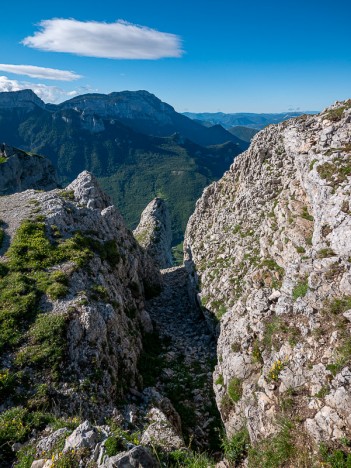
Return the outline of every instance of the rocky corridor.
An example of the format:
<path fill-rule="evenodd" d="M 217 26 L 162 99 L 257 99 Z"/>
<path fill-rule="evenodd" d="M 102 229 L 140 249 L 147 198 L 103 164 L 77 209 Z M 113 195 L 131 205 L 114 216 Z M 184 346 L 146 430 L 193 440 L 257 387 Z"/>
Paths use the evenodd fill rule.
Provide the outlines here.
<path fill-rule="evenodd" d="M 221 424 L 214 397 L 212 375 L 214 366 L 216 362 L 216 344 L 215 339 L 209 331 L 201 311 L 189 295 L 187 281 L 187 274 L 183 266 L 161 270 L 164 286 L 160 295 L 148 301 L 146 307 L 154 323 L 154 334 L 160 338 L 157 347 L 154 339 L 150 344 L 146 343 L 146 351 L 151 353 L 151 362 L 156 365 L 149 372 L 154 374 L 156 388 L 170 399 L 181 418 L 183 434 L 186 443 L 196 449 L 214 451 L 218 448 Z"/>

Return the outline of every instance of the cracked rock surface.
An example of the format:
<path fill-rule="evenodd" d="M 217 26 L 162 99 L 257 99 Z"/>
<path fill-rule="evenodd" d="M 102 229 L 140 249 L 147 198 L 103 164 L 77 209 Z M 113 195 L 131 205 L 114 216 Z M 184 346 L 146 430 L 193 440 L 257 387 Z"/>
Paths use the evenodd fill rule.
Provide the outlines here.
<path fill-rule="evenodd" d="M 350 335 L 351 281 L 351 100 L 331 106 L 319 115 L 305 115 L 265 129 L 255 136 L 249 149 L 237 158 L 222 179 L 206 188 L 188 224 L 184 245 L 186 266 L 194 284 L 200 291 L 196 294 L 209 324 L 218 334 L 218 361 L 214 375 L 216 399 L 227 433 L 231 435 L 246 427 L 253 443 L 280 431 L 277 421 L 283 417 L 293 421 L 293 433 L 305 441 L 300 446 L 312 452 L 322 440 L 338 444 L 342 438 L 351 436 L 351 339 Z"/>

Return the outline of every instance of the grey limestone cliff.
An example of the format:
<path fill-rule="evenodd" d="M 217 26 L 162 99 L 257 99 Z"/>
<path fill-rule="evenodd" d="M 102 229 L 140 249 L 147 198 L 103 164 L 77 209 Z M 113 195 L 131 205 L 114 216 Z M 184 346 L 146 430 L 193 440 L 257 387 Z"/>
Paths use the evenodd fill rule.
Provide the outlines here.
<path fill-rule="evenodd" d="M 255 136 L 249 150 L 238 157 L 223 178 L 205 190 L 188 225 L 185 240 L 186 266 L 199 291 L 198 297 L 209 324 L 218 336 L 218 361 L 214 378 L 217 403 L 228 434 L 232 435 L 247 428 L 252 443 L 259 448 L 263 439 L 271 440 L 287 433 L 297 459 L 283 466 L 312 466 L 312 459 L 321 442 L 341 448 L 343 440 L 351 438 L 351 210 L 351 101 L 337 103 L 315 117 L 305 115 L 265 129 Z"/>
<path fill-rule="evenodd" d="M 154 198 L 147 206 L 142 213 L 139 224 L 133 233 L 138 242 L 153 259 L 160 268 L 167 268 L 172 266 L 171 245 L 172 240 L 171 223 L 168 209 L 164 201 L 160 198 Z"/>

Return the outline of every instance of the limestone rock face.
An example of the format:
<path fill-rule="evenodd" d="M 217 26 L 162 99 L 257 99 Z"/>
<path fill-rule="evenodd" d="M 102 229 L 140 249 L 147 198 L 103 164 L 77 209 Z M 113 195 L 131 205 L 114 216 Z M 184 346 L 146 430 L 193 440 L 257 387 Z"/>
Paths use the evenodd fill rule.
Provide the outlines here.
<path fill-rule="evenodd" d="M 0 146 L 0 195 L 5 195 L 26 190 L 30 188 L 41 190 L 50 190 L 57 187 L 58 185 L 54 168 L 49 160 L 39 155 L 32 155 L 20 150 L 4 144 Z"/>
<path fill-rule="evenodd" d="M 0 198 L 0 217 L 4 233 L 3 254 L 2 261 L 7 262 L 6 252 L 22 223 L 31 220 L 33 226 L 44 227 L 46 237 L 58 250 L 63 243 L 69 246 L 78 241 L 78 250 L 72 257 L 48 269 L 46 274 L 62 274 L 67 285 L 59 295 L 42 294 L 37 310 L 53 316 L 62 316 L 65 321 L 65 358 L 60 364 L 59 380 L 55 384 L 55 400 L 60 402 L 61 410 L 71 414 L 79 413 L 85 417 L 93 416 L 93 420 L 98 421 L 113 413 L 117 399 L 122 397 L 129 388 L 134 388 L 140 380 L 137 365 L 142 346 L 142 334 L 152 328 L 149 317 L 144 308 L 145 297 L 160 287 L 160 274 L 152 261 L 138 245 L 116 208 L 109 203 L 109 199 L 100 189 L 95 178 L 89 172 L 84 172 L 64 190 L 58 189 L 46 192 L 29 190 Z M 82 264 L 74 259 L 83 254 L 85 259 Z M 49 378 L 45 382 L 48 387 L 51 383 Z"/>
<path fill-rule="evenodd" d="M 174 110 L 171 106 L 163 102 L 147 91 L 140 91 L 136 92 L 127 91 L 111 93 L 108 95 L 88 95 L 79 96 L 62 103 L 59 107 L 66 109 L 72 108 L 76 110 L 83 111 L 85 116 L 93 115 L 106 118 L 133 119 L 139 120 L 150 119 L 161 125 L 171 124 Z"/>
<path fill-rule="evenodd" d="M 162 269 L 172 266 L 171 245 L 172 240 L 171 225 L 168 209 L 164 201 L 160 198 L 154 198 L 147 206 L 142 213 L 139 225 L 137 227 L 133 233 L 138 242 L 154 260 L 157 265 Z"/>
<path fill-rule="evenodd" d="M 185 238 L 185 258 L 190 277 L 200 290 L 198 297 L 209 324 L 218 334 L 218 362 L 214 377 L 217 403 L 228 434 L 233 434 L 244 427 L 248 429 L 252 443 L 278 431 L 277 422 L 282 416 L 296 422 L 291 430 L 303 435 L 306 446 L 351 437 L 351 342 L 350 338 L 351 280 L 351 100 L 331 106 L 318 116 L 302 116 L 265 129 L 255 136 L 249 149 L 237 158 L 223 178 L 205 190 L 188 225 Z"/>

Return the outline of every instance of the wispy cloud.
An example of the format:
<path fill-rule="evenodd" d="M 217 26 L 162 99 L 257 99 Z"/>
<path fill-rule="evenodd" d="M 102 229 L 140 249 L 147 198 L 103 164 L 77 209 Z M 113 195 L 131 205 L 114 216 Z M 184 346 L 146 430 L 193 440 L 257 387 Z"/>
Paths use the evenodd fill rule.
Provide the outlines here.
<path fill-rule="evenodd" d="M 57 19 L 43 20 L 39 24 L 40 30 L 25 38 L 22 43 L 27 46 L 45 51 L 66 52 L 84 56 L 118 59 L 158 59 L 168 57 L 179 57 L 183 54 L 180 37 L 176 35 L 162 32 L 143 26 L 133 24 L 120 20 L 114 23 L 96 22 L 92 21 L 84 22 L 73 19 Z"/>
<path fill-rule="evenodd" d="M 63 70 L 41 67 L 30 65 L 22 65 L 4 64 L 0 64 L 0 71 L 12 73 L 20 75 L 24 75 L 35 78 L 42 78 L 51 80 L 68 81 L 72 81 L 81 78 L 81 76 L 71 71 Z"/>
<path fill-rule="evenodd" d="M 55 86 L 50 86 L 43 84 L 32 83 L 23 81 L 12 80 L 5 76 L 0 76 L 0 92 L 18 91 L 25 89 L 32 89 L 44 102 L 57 103 L 61 102 L 78 94 L 79 94 L 79 90 L 73 90 L 67 91 Z"/>

